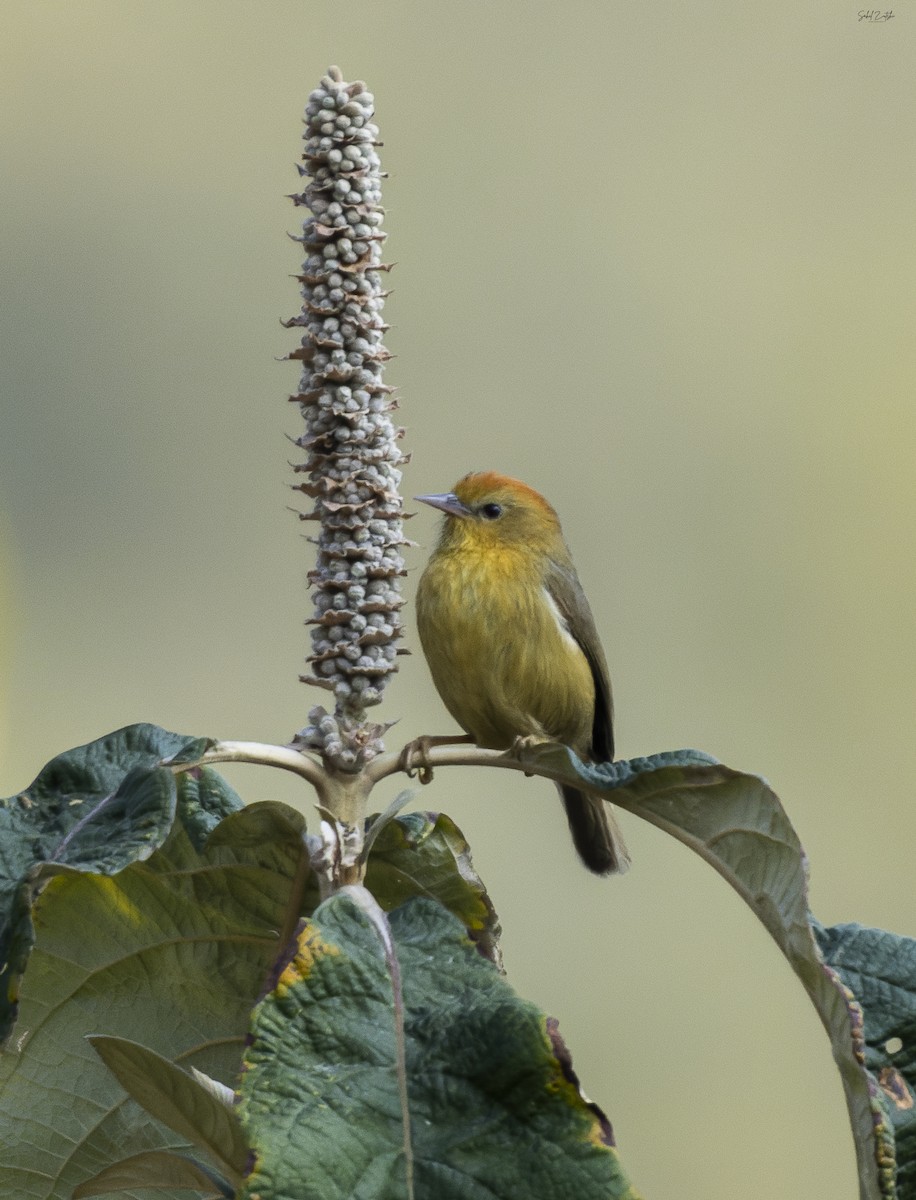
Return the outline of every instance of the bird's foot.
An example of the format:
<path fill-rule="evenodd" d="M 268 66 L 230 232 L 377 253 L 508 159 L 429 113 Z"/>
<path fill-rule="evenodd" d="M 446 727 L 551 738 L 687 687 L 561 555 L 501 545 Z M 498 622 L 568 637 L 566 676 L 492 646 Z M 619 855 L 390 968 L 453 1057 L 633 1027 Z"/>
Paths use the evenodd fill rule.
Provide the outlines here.
<path fill-rule="evenodd" d="M 428 784 L 433 779 L 433 769 L 429 759 L 430 750 L 434 747 L 442 745 L 452 745 L 472 742 L 470 735 L 423 735 L 406 744 L 402 750 L 399 759 L 399 769 L 403 771 L 412 779 L 415 775 L 421 784 Z"/>
<path fill-rule="evenodd" d="M 430 783 L 433 777 L 433 772 L 428 756 L 435 739 L 427 735 L 423 735 L 406 744 L 401 752 L 399 760 L 399 768 L 406 773 L 409 778 L 417 777 L 422 785 Z"/>
<path fill-rule="evenodd" d="M 532 750 L 548 741 L 542 736 L 529 734 L 517 736 L 506 753 L 524 765 L 525 758 Z M 532 772 L 525 770 L 524 774 L 531 778 Z"/>

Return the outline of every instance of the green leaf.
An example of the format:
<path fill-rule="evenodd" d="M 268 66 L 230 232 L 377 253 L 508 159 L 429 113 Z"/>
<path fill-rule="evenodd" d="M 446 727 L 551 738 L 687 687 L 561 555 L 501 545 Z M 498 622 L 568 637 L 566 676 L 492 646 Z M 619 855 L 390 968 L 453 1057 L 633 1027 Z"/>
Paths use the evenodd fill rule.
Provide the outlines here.
<path fill-rule="evenodd" d="M 263 989 L 279 950 L 278 931 L 292 924 L 291 892 L 304 852 L 295 814 L 286 821 L 257 805 L 226 816 L 202 851 L 196 845 L 205 812 L 198 791 L 186 806 L 179 800 L 177 820 L 164 844 L 146 861 L 135 862 L 113 877 L 61 868 L 46 881 L 30 910 L 36 941 L 21 984 L 19 1017 L 7 1050 L 0 1058 L 0 1158 L 5 1195 L 40 1200 L 68 1200 L 73 1189 L 120 1159 L 152 1150 L 185 1150 L 186 1141 L 160 1124 L 129 1099 L 86 1041 L 86 1034 L 108 1034 L 137 1041 L 185 1068 L 196 1067 L 227 1085 L 236 1083 L 252 1006 Z"/>
<path fill-rule="evenodd" d="M 235 1195 L 233 1187 L 205 1165 L 190 1158 L 164 1151 L 147 1151 L 132 1156 L 104 1169 L 75 1189 L 72 1194 L 74 1200 L 86 1200 L 90 1197 L 141 1188 L 170 1191 L 193 1190 L 203 1193 L 205 1197 L 225 1198 L 229 1200 Z"/>
<path fill-rule="evenodd" d="M 494 962 L 501 963 L 498 941 L 501 932 L 494 907 L 471 861 L 470 849 L 460 830 L 445 814 L 414 812 L 387 822 L 376 838 L 369 855 L 365 882 L 368 889 L 387 912 L 413 897 L 421 896 L 436 900 L 460 920 L 481 951 Z"/>
<path fill-rule="evenodd" d="M 882 1097 L 894 1131 L 897 1164 L 896 1193 L 898 1200 L 916 1199 L 916 940 L 881 930 L 850 924 L 828 928 L 814 927 L 826 962 L 855 996 L 849 1000 L 854 1028 L 861 1026 L 865 1063 L 873 1079 L 875 1091 Z M 889 1183 L 893 1183 L 893 1159 L 887 1163 Z"/>
<path fill-rule="evenodd" d="M 262 853 L 263 846 L 282 847 L 289 872 L 287 896 L 283 915 L 278 926 L 278 946 L 283 947 L 291 940 L 301 915 L 312 913 L 320 901 L 318 880 L 311 868 L 310 857 L 304 840 L 306 829 L 305 820 L 301 813 L 282 803 L 268 801 L 249 805 L 240 816 L 227 818 L 215 829 L 208 842 L 209 848 L 214 851 L 223 846 L 228 846 L 236 853 L 244 851 L 250 854 Z"/>
<path fill-rule="evenodd" d="M 294 1196 L 299 1200 L 387 1200 L 395 1196 L 435 1197 L 439 1200 L 550 1200 L 574 1196 L 579 1200 L 637 1199 L 625 1177 L 606 1118 L 582 1097 L 567 1054 L 552 1023 L 532 1005 L 519 999 L 492 963 L 481 956 L 462 924 L 435 902 L 414 898 L 390 914 L 390 931 L 403 993 L 407 1102 L 410 1114 L 410 1157 L 406 1156 L 401 1094 L 398 1087 L 398 1025 L 392 974 L 377 924 L 347 890 L 326 901 L 300 931 L 295 952 L 272 991 L 257 1007 L 239 1091 L 242 1116 L 255 1157 L 245 1196 L 271 1200 Z"/>
<path fill-rule="evenodd" d="M 0 803 L 0 1044 L 8 1034 L 15 1019 L 18 979 L 27 964 L 33 938 L 30 913 L 34 895 L 55 871 L 68 870 L 114 874 L 131 863 L 147 858 L 162 844 L 173 824 L 176 806 L 176 785 L 171 772 L 157 767 L 162 758 L 187 746 L 189 739 L 149 725 L 133 725 L 61 755 L 50 762 L 27 790 Z M 241 801 L 213 771 L 206 771 L 177 781 L 177 804 L 187 828 L 200 840 L 228 812 L 241 807 Z"/>
<path fill-rule="evenodd" d="M 248 1147 L 237 1116 L 212 1089 L 206 1086 L 186 1070 L 151 1050 L 133 1041 L 108 1035 L 89 1035 L 89 1042 L 124 1088 L 145 1110 L 181 1136 L 207 1152 L 235 1185 L 239 1182 L 246 1166 Z"/>
<path fill-rule="evenodd" d="M 162 768 L 133 767 L 116 790 L 91 807 L 60 841 L 47 865 L 58 864 L 84 870 L 87 863 L 96 874 L 115 874 L 132 862 L 145 860 L 163 843 L 173 824 L 177 800 L 175 779 L 171 772 Z"/>
<path fill-rule="evenodd" d="M 416 796 L 416 789 L 407 789 L 398 794 L 383 812 L 372 816 L 367 820 L 363 845 L 359 855 L 359 862 L 365 862 L 375 842 L 382 831 L 403 809 Z"/>
<path fill-rule="evenodd" d="M 208 738 L 198 738 L 188 742 L 175 753 L 170 755 L 164 761 L 164 765 L 174 766 L 186 764 L 193 764 L 198 762 L 202 759 L 206 752 L 218 744 L 216 739 Z"/>
<path fill-rule="evenodd" d="M 734 771 L 699 751 L 685 750 L 620 762 L 591 765 L 582 763 L 568 748 L 553 743 L 540 745 L 524 752 L 523 761 L 554 779 L 583 785 L 659 827 L 691 848 L 719 872 L 761 920 L 803 984 L 828 1033 L 834 1058 L 842 1078 L 855 1143 L 861 1200 L 876 1200 L 893 1196 L 893 1136 L 889 1121 L 861 1059 L 861 1035 L 848 994 L 835 974 L 824 966 L 807 903 L 807 860 L 796 833 L 777 797 L 762 778 Z"/>
<path fill-rule="evenodd" d="M 184 828 L 196 850 L 202 850 L 210 837 L 225 818 L 242 809 L 243 803 L 232 787 L 213 768 L 196 768 L 176 775 L 178 795 L 178 810 Z"/>

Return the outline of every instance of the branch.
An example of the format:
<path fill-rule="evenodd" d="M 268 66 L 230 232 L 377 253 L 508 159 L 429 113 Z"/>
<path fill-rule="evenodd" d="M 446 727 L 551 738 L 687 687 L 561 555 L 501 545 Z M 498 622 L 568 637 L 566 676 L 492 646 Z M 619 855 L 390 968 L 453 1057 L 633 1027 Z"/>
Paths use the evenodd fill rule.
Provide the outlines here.
<path fill-rule="evenodd" d="M 244 741 L 220 741 L 207 750 L 198 762 L 186 766 L 203 764 L 207 765 L 220 762 L 234 762 L 277 767 L 295 773 L 312 784 L 321 797 L 325 797 L 328 789 L 328 777 L 318 762 L 299 751 L 290 747 Z"/>
<path fill-rule="evenodd" d="M 558 782 L 563 779 L 563 772 L 555 771 L 527 762 L 513 750 L 501 751 L 460 744 L 431 747 L 424 756 L 424 763 L 432 769 L 448 766 L 488 766 L 520 771 L 529 776 L 538 775 Z M 404 770 L 401 751 L 380 756 L 365 767 L 365 774 L 372 786 L 384 778 Z"/>

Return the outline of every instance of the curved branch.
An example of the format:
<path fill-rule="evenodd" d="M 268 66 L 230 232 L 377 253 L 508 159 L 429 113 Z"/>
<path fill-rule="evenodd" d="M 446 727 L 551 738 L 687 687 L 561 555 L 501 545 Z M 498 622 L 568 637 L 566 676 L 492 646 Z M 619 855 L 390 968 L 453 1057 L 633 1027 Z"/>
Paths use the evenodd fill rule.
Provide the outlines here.
<path fill-rule="evenodd" d="M 520 749 L 496 750 L 461 744 L 432 746 L 423 755 L 423 765 L 433 770 L 439 767 L 454 766 L 493 767 L 517 771 L 528 777 L 538 776 L 559 784 L 578 782 L 587 791 L 589 782 L 574 780 L 567 759 L 560 760 L 556 766 L 534 760 L 533 753 L 550 749 L 561 750 L 568 754 L 573 752 L 562 743 L 547 740 Z M 682 836 L 675 824 L 670 824 L 641 807 L 640 803 L 616 788 L 612 791 L 602 787 L 595 787 L 595 793 L 674 836 L 697 851 L 697 846 L 686 836 Z M 364 771 L 370 788 L 384 778 L 402 771 L 411 777 L 420 772 L 406 771 L 402 764 L 403 750 L 381 756 L 370 763 Z"/>
<path fill-rule="evenodd" d="M 290 771 L 310 782 L 321 797 L 325 797 L 328 790 L 328 778 L 322 766 L 314 759 L 291 747 L 244 741 L 220 741 L 206 751 L 199 762 L 207 765 L 222 762 L 247 763 L 257 765 L 271 766 Z"/>
<path fill-rule="evenodd" d="M 562 777 L 562 773 L 548 770 L 525 761 L 513 750 L 492 750 L 464 744 L 433 746 L 425 753 L 423 765 L 428 765 L 431 769 L 448 766 L 488 766 L 520 771 L 528 775 L 538 775 L 557 781 Z M 381 756 L 373 760 L 365 769 L 365 774 L 372 785 L 389 776 L 405 770 L 402 764 L 402 751 Z"/>

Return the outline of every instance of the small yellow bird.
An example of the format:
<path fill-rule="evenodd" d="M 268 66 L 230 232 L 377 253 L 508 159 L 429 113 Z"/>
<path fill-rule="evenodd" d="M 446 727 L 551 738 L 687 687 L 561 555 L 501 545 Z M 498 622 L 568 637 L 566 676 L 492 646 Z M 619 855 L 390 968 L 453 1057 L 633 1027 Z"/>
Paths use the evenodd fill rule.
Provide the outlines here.
<path fill-rule="evenodd" d="M 493 472 L 468 473 L 451 492 L 414 497 L 446 513 L 439 540 L 420 581 L 417 596 L 418 633 L 435 685 L 447 709 L 475 743 L 486 748 L 509 749 L 520 736 L 554 740 L 570 746 L 585 762 L 613 760 L 612 699 L 608 669 L 591 611 L 578 578 L 555 511 L 542 495 L 523 483 Z M 600 875 L 625 871 L 630 861 L 621 833 L 604 799 L 574 787 L 559 785 L 575 847 L 586 867 Z"/>

